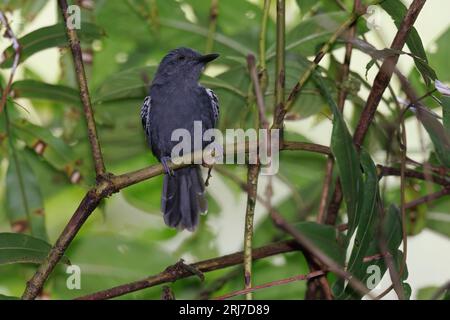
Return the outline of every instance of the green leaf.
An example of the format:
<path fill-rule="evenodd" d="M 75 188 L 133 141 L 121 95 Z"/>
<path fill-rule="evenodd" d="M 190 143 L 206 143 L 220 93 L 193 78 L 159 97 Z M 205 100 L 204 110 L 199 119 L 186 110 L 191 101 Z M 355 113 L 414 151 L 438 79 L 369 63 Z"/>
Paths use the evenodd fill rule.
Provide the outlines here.
<path fill-rule="evenodd" d="M 0 300 L 20 300 L 20 298 L 18 297 L 7 296 L 5 295 L 0 294 Z"/>
<path fill-rule="evenodd" d="M 47 237 L 45 225 L 45 217 L 43 200 L 37 178 L 22 153 L 24 151 L 10 148 L 10 155 L 9 163 L 6 175 L 6 185 L 7 183 L 5 206 L 6 204 L 6 211 L 13 229 L 23 232 L 29 229 L 33 236 L 46 240 Z"/>
<path fill-rule="evenodd" d="M 38 52 L 53 47 L 64 47 L 68 45 L 68 42 L 64 25 L 62 22 L 55 25 L 38 29 L 24 36 L 18 40 L 21 45 L 21 50 L 20 61 L 23 62 L 29 57 Z M 81 29 L 77 30 L 77 33 L 81 41 L 88 42 L 102 37 L 106 34 L 103 29 L 91 23 L 81 23 Z M 10 45 L 2 54 L 3 59 L 0 63 L 0 68 L 8 68 L 12 67 L 15 54 L 14 49 Z"/>
<path fill-rule="evenodd" d="M 47 256 L 52 247 L 46 242 L 42 240 L 25 234 L 13 233 L 0 233 L 0 265 L 23 263 L 41 264 Z M 61 261 L 66 264 L 70 264 L 69 260 L 64 256 Z"/>
<path fill-rule="evenodd" d="M 361 155 L 361 162 L 364 172 L 364 186 L 360 201 L 362 204 L 361 208 L 358 213 L 359 217 L 359 220 L 352 250 L 347 266 L 348 272 L 358 279 L 363 278 L 366 274 L 366 269 L 363 260 L 367 255 L 370 245 L 373 240 L 379 221 L 378 215 L 380 210 L 377 169 L 369 154 L 362 148 Z M 342 281 L 336 284 L 336 292 L 342 292 L 344 284 Z M 341 289 L 337 289 L 339 285 Z"/>
<path fill-rule="evenodd" d="M 421 73 L 424 80 L 427 85 L 428 85 L 438 77 L 432 68 L 428 66 L 428 59 L 421 39 L 416 29 L 413 26 L 410 31 L 406 42 L 413 55 L 418 57 L 414 59 L 416 66 Z M 382 1 L 380 4 L 385 11 L 392 17 L 397 27 L 399 27 L 407 11 L 407 9 L 403 3 L 399 0 L 390 0 L 388 1 Z"/>
<path fill-rule="evenodd" d="M 32 124 L 25 120 L 15 121 L 13 125 L 16 129 L 15 134 L 16 132 L 17 137 L 24 141 L 28 148 L 32 149 L 38 155 L 43 157 L 51 166 L 57 170 L 65 173 L 72 183 L 78 183 L 82 178 L 82 169 L 80 165 L 81 161 L 75 154 L 72 148 L 65 144 L 63 140 L 54 136 L 48 129 Z"/>
<path fill-rule="evenodd" d="M 39 81 L 33 80 L 21 80 L 13 83 L 12 88 L 15 98 L 24 98 L 46 100 L 64 103 L 76 106 L 81 106 L 81 102 L 79 92 L 76 90 L 67 86 L 50 84 Z"/>
<path fill-rule="evenodd" d="M 367 257 L 373 257 L 380 254 L 380 248 L 379 244 L 380 238 L 380 232 L 387 246 L 387 251 L 393 258 L 397 262 L 401 259 L 400 255 L 401 251 L 398 248 L 402 241 L 402 224 L 399 209 L 392 204 L 386 211 L 385 215 L 379 224 L 377 231 L 371 241 L 368 249 L 365 255 Z M 364 275 L 358 279 L 364 284 L 366 284 L 368 279 L 371 275 L 368 271 L 370 266 L 378 266 L 380 269 L 380 281 L 387 269 L 384 259 L 381 256 L 372 260 L 363 261 L 359 269 L 364 270 Z M 362 295 L 352 290 L 352 287 L 346 286 L 344 295 L 339 296 L 340 299 L 360 299 Z M 401 280 L 406 279 L 407 275 L 407 271 L 406 269 Z M 340 288 L 335 286 L 333 290 Z M 336 296 L 339 292 L 335 292 Z"/>
<path fill-rule="evenodd" d="M 295 224 L 295 226 L 299 232 L 307 237 L 319 248 L 329 257 L 341 265 L 345 264 L 344 263 L 345 257 L 345 251 L 343 247 L 338 243 L 337 238 L 336 229 L 332 226 L 317 223 L 307 221 L 309 222 L 302 222 Z"/>
<path fill-rule="evenodd" d="M 361 190 L 363 184 L 359 156 L 342 115 L 319 74 L 314 72 L 314 78 L 321 91 L 325 97 L 333 113 L 333 128 L 331 140 L 331 149 L 336 161 L 340 176 L 345 202 L 346 200 L 348 219 L 348 226 L 347 239 L 350 239 L 358 224 L 360 206 Z"/>

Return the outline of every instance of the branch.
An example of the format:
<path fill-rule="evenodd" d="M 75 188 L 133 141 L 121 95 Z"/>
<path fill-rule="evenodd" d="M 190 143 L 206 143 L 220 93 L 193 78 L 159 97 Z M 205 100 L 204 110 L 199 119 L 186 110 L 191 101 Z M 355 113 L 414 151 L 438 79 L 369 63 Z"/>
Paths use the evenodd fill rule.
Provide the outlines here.
<path fill-rule="evenodd" d="M 429 176 L 421 172 L 409 169 L 405 169 L 405 177 L 406 177 L 427 181 L 431 178 L 431 181 L 437 184 L 444 186 L 449 186 L 450 184 L 450 178 L 444 176 L 440 176 L 434 175 Z M 400 176 L 401 174 L 401 170 L 397 168 L 388 167 L 379 165 L 377 166 L 379 173 L 380 176 Z"/>
<path fill-rule="evenodd" d="M 97 178 L 106 174 L 106 172 L 101 150 L 97 135 L 97 131 L 87 83 L 84 66 L 82 58 L 82 52 L 77 34 L 75 29 L 69 27 L 67 23 L 68 17 L 68 13 L 67 11 L 68 5 L 66 0 L 58 0 L 58 3 L 63 16 L 67 34 L 72 54 L 80 92 L 80 96 L 87 124 L 88 136 L 90 142 L 92 155 L 93 157 Z"/>
<path fill-rule="evenodd" d="M 246 289 L 235 291 L 216 298 L 213 300 L 223 300 L 231 298 L 237 296 L 253 292 L 259 290 L 271 287 L 287 284 L 293 282 L 305 280 L 309 280 L 325 274 L 325 271 L 318 270 L 305 275 L 300 275 L 270 282 L 260 285 Z"/>
<path fill-rule="evenodd" d="M 12 46 L 14 50 L 15 54 L 11 70 L 9 79 L 5 88 L 1 93 L 0 110 L 0 114 L 1 114 L 6 105 L 7 99 L 11 90 L 12 82 L 16 71 L 20 61 L 21 47 L 17 39 L 10 26 L 6 16 L 3 11 L 0 11 L 0 21 L 4 26 L 6 30 L 4 36 L 5 38 L 9 38 L 12 42 Z"/>
<path fill-rule="evenodd" d="M 164 283 L 173 282 L 177 280 L 193 276 L 193 274 L 189 272 L 184 268 L 178 268 L 174 269 L 169 267 L 158 275 L 153 276 L 137 281 L 94 293 L 78 298 L 80 300 L 94 300 L 109 299 Z M 212 259 L 202 261 L 189 265 L 201 272 L 205 273 L 225 268 L 236 265 L 242 264 L 244 259 L 244 252 L 239 252 Z M 298 251 L 300 248 L 294 239 L 286 241 L 270 244 L 253 250 L 252 255 L 253 261 L 287 252 Z"/>
<path fill-rule="evenodd" d="M 405 204 L 405 209 L 412 209 L 420 205 L 437 200 L 445 196 L 450 194 L 450 188 L 448 187 L 446 188 L 431 194 L 425 196 L 414 200 Z"/>

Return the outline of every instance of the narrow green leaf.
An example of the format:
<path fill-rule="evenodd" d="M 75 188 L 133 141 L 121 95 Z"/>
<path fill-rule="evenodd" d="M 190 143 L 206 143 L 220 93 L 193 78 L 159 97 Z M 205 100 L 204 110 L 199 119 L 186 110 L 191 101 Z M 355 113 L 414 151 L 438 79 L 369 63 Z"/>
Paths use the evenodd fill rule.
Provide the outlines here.
<path fill-rule="evenodd" d="M 359 199 L 361 198 L 362 176 L 360 168 L 360 160 L 352 139 L 342 115 L 324 83 L 321 77 L 316 72 L 314 78 L 321 91 L 327 100 L 333 114 L 333 128 L 331 142 L 331 148 L 337 164 L 341 181 L 343 192 L 347 207 L 348 221 L 348 228 L 347 239 L 350 239 L 358 224 L 360 205 Z"/>
<path fill-rule="evenodd" d="M 376 167 L 369 154 L 362 148 L 361 155 L 361 162 L 364 172 L 364 186 L 360 201 L 362 204 L 361 208 L 358 213 L 359 217 L 359 220 L 353 246 L 347 267 L 347 269 L 352 275 L 358 279 L 362 279 L 366 274 L 366 267 L 363 263 L 363 259 L 368 253 L 369 247 L 374 237 L 379 221 L 380 205 L 379 201 L 378 178 Z M 341 281 L 336 283 L 336 292 L 342 292 L 344 283 Z"/>
<path fill-rule="evenodd" d="M 46 100 L 64 103 L 76 106 L 81 106 L 81 102 L 79 92 L 76 90 L 67 86 L 50 84 L 34 80 L 22 80 L 14 82 L 12 88 L 15 98 L 22 98 L 37 99 Z"/>
<path fill-rule="evenodd" d="M 345 251 L 343 247 L 338 243 L 337 238 L 336 229 L 332 226 L 320 224 L 313 222 L 302 222 L 295 224 L 295 226 L 299 232 L 307 237 L 319 248 L 329 257 L 341 265 L 345 264 L 344 263 L 345 257 Z"/>
<path fill-rule="evenodd" d="M 23 62 L 29 57 L 38 52 L 53 47 L 64 47 L 68 45 L 68 42 L 64 25 L 63 23 L 59 23 L 52 26 L 40 28 L 24 36 L 18 40 L 21 45 L 21 50 L 20 61 Z M 104 37 L 105 33 L 103 29 L 91 23 L 82 23 L 80 29 L 76 31 L 81 41 L 90 41 Z M 2 59 L 0 63 L 0 68 L 9 68 L 12 66 L 15 54 L 14 50 L 11 45 L 0 55 Z"/>
<path fill-rule="evenodd" d="M 0 265 L 23 263 L 41 264 L 47 256 L 51 249 L 51 245 L 40 239 L 25 234 L 13 233 L 0 233 Z M 61 261 L 66 264 L 70 264 L 69 260 L 64 256 Z"/>
<path fill-rule="evenodd" d="M 378 267 L 380 272 L 380 276 L 378 280 L 382 280 L 381 279 L 387 270 L 385 263 L 384 258 L 380 256 L 381 251 L 379 243 L 381 234 L 386 244 L 387 252 L 393 257 L 394 261 L 399 261 L 399 252 L 398 247 L 400 246 L 402 239 L 402 224 L 399 209 L 392 204 L 386 211 L 385 215 L 377 227 L 377 232 L 373 237 L 364 258 L 369 258 L 362 262 L 359 269 L 364 270 L 363 276 L 358 279 L 367 286 L 369 277 L 374 273 L 369 273 L 371 267 Z M 361 295 L 350 288 L 352 287 L 346 286 L 344 295 L 338 297 L 341 299 L 360 299 Z M 404 276 L 407 276 L 407 270 Z M 334 292 L 337 294 L 340 292 Z"/>
<path fill-rule="evenodd" d="M 23 150 L 19 150 L 10 148 L 10 155 L 9 163 L 6 175 L 6 186 L 7 184 L 5 204 L 6 206 L 6 211 L 13 229 L 22 232 L 29 230 L 33 236 L 46 240 L 47 238 L 45 223 L 45 218 L 43 200 L 37 179 L 34 173 L 22 154 Z"/>

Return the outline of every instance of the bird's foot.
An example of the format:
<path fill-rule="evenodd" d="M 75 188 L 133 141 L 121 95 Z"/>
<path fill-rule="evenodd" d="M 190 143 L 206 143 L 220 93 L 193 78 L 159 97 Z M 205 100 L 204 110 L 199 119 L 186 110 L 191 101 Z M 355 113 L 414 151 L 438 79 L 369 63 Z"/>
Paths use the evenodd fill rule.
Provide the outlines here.
<path fill-rule="evenodd" d="M 166 156 L 161 158 L 161 163 L 163 166 L 165 173 L 171 176 L 174 176 L 175 174 L 173 170 L 172 170 L 168 164 L 168 161 L 171 161 L 171 158 Z"/>
<path fill-rule="evenodd" d="M 201 281 L 204 281 L 205 278 L 203 273 L 199 268 L 194 265 L 190 264 L 186 264 L 183 259 L 180 259 L 175 265 L 169 266 L 166 270 L 166 271 L 174 274 L 178 274 L 181 272 L 187 272 L 191 274 L 195 275 L 200 278 Z"/>

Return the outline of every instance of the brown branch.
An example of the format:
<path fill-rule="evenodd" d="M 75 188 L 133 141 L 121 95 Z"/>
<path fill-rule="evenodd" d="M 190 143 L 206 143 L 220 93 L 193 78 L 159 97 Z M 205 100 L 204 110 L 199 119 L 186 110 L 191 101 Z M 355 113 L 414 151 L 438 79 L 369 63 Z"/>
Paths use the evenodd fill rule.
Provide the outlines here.
<path fill-rule="evenodd" d="M 245 294 L 259 290 L 286 284 L 293 282 L 312 279 L 325 274 L 325 271 L 318 270 L 305 275 L 299 275 L 283 279 L 277 280 L 260 285 L 249 288 L 236 291 L 217 297 L 213 300 L 223 300 L 231 298 L 237 296 Z"/>
<path fill-rule="evenodd" d="M 371 92 L 368 97 L 367 102 L 362 113 L 354 134 L 354 143 L 359 148 L 363 142 L 370 125 L 373 121 L 376 111 L 382 96 L 389 84 L 396 65 L 399 58 L 399 54 L 389 56 L 385 59 L 374 81 Z M 421 10 L 425 4 L 426 0 L 414 0 L 410 6 L 404 18 L 392 43 L 390 48 L 395 51 L 401 51 L 405 44 L 411 30 Z"/>
<path fill-rule="evenodd" d="M 80 44 L 75 28 L 70 28 L 67 23 L 68 17 L 68 13 L 67 11 L 68 5 L 66 0 L 58 0 L 58 3 L 63 16 L 67 34 L 72 54 L 80 92 L 80 96 L 87 124 L 88 136 L 90 142 L 92 155 L 93 157 L 97 178 L 106 174 L 106 171 L 103 159 L 100 145 L 98 139 L 96 126 L 87 82 Z"/>
<path fill-rule="evenodd" d="M 6 30 L 3 37 L 11 39 L 12 44 L 15 54 L 9 78 L 5 88 L 1 93 L 0 110 L 0 115 L 4 109 L 6 105 L 7 99 L 10 93 L 13 79 L 18 66 L 20 61 L 21 47 L 15 35 L 10 26 L 6 16 L 3 11 L 0 11 L 0 21 L 4 26 Z"/>
<path fill-rule="evenodd" d="M 69 245 L 81 227 L 90 215 L 97 207 L 100 201 L 109 194 L 109 189 L 106 184 L 102 184 L 99 188 L 94 188 L 87 193 L 76 210 L 74 214 L 64 229 L 44 262 L 40 265 L 38 269 L 31 279 L 27 283 L 26 289 L 22 296 L 22 299 L 28 300 L 36 298 L 36 297 L 41 291 L 45 282 L 56 265 L 60 260 Z"/>
<path fill-rule="evenodd" d="M 289 141 L 284 141 L 283 140 L 281 149 L 289 151 L 290 150 L 298 151 L 299 150 L 307 151 L 315 153 L 318 153 L 330 156 L 332 155 L 331 151 L 329 147 L 312 143 L 303 142 Z"/>
<path fill-rule="evenodd" d="M 405 177 L 412 178 L 425 181 L 429 180 L 431 177 L 431 181 L 437 184 L 444 186 L 450 186 L 450 178 L 443 176 L 432 175 L 429 177 L 425 174 L 421 172 L 409 169 L 405 169 Z M 388 167 L 379 165 L 377 166 L 380 176 L 400 176 L 402 171 L 398 168 Z"/>
<path fill-rule="evenodd" d="M 101 291 L 78 298 L 81 300 L 94 300 L 109 299 L 133 292 L 165 283 L 173 282 L 177 280 L 193 276 L 193 274 L 189 272 L 184 268 L 173 268 L 169 267 L 158 275 L 153 276 L 137 281 Z M 244 256 L 243 251 L 212 259 L 206 260 L 191 264 L 193 268 L 197 269 L 203 273 L 226 268 L 231 266 L 243 264 Z M 287 252 L 297 251 L 301 249 L 294 240 L 288 240 L 267 245 L 253 250 L 252 255 L 253 261 Z"/>
<path fill-rule="evenodd" d="M 359 149 L 363 142 L 370 125 L 373 122 L 376 111 L 384 93 L 389 84 L 396 65 L 400 56 L 397 54 L 387 57 L 384 61 L 375 79 L 366 104 L 362 112 L 353 137 L 354 144 Z M 426 1 L 427 0 L 414 0 L 408 9 L 406 14 L 402 21 L 397 33 L 391 45 L 391 49 L 400 51 L 405 44 L 411 29 Z M 340 182 L 337 182 L 335 190 L 328 210 L 327 219 L 327 224 L 334 224 L 336 220 L 338 211 L 342 200 L 342 188 Z"/>
<path fill-rule="evenodd" d="M 446 188 L 431 194 L 425 196 L 414 200 L 405 204 L 405 209 L 412 209 L 420 205 L 437 200 L 441 198 L 450 194 L 450 188 L 448 187 Z"/>

